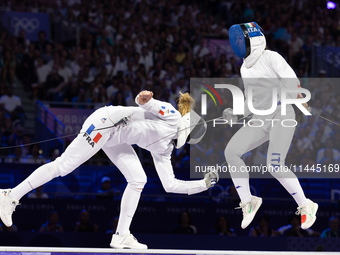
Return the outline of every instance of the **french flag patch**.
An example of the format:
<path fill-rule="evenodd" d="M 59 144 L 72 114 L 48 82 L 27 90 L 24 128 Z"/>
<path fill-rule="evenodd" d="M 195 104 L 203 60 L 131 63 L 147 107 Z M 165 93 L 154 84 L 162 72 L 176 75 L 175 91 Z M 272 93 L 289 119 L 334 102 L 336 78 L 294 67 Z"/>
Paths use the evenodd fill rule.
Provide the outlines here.
<path fill-rule="evenodd" d="M 96 136 L 93 138 L 93 142 L 97 143 L 102 137 L 101 133 L 98 132 Z M 87 130 L 86 132 L 89 136 L 95 128 L 95 127 L 92 123 L 91 125 Z"/>

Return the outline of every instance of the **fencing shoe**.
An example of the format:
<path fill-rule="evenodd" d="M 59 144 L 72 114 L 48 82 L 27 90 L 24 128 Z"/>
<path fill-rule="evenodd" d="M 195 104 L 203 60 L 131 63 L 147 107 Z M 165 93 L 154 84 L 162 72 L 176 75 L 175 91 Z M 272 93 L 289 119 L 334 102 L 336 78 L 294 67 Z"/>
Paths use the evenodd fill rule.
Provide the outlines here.
<path fill-rule="evenodd" d="M 119 249 L 146 249 L 148 248 L 147 245 L 139 243 L 135 237 L 131 234 L 123 236 L 117 235 L 119 234 L 114 234 L 112 237 L 112 239 L 110 245 L 112 248 Z"/>
<path fill-rule="evenodd" d="M 19 203 L 19 201 L 17 200 L 11 199 L 8 195 L 10 194 L 11 190 L 12 189 L 0 189 L 0 217 L 3 223 L 8 227 L 12 226 L 12 215 L 15 210 L 15 208 Z"/>
<path fill-rule="evenodd" d="M 318 209 L 318 204 L 311 201 L 312 200 L 307 199 L 308 203 L 298 207 L 297 210 L 296 215 L 301 215 L 301 228 L 303 229 L 307 229 L 311 227 L 314 223 L 316 219 L 316 213 Z"/>
<path fill-rule="evenodd" d="M 245 204 L 239 203 L 240 207 L 234 208 L 237 209 L 242 209 L 243 215 L 243 219 L 241 225 L 242 229 L 244 229 L 251 223 L 254 218 L 256 213 L 260 207 L 262 203 L 262 198 L 256 197 L 257 196 L 252 196 L 251 202 Z"/>

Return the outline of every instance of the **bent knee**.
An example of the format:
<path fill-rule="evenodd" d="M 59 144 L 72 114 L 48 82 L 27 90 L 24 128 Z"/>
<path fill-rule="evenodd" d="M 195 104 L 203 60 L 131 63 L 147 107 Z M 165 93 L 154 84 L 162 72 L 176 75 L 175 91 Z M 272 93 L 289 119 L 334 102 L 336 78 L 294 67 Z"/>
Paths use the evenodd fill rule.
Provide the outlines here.
<path fill-rule="evenodd" d="M 146 183 L 146 181 L 144 182 L 129 182 L 128 185 L 130 188 L 136 191 L 141 192 L 143 189 Z"/>
<path fill-rule="evenodd" d="M 61 168 L 62 169 L 60 166 L 58 159 L 57 161 L 58 157 L 57 159 L 51 162 L 46 164 L 47 168 L 49 173 L 52 178 L 52 179 L 60 176 L 64 176 L 62 174 Z"/>
<path fill-rule="evenodd" d="M 54 160 L 54 161 L 50 163 L 53 164 L 53 172 L 58 175 L 54 177 L 59 177 L 59 176 L 63 177 L 67 175 L 73 171 L 78 167 L 80 166 L 80 163 L 68 157 L 64 154 L 62 154 L 62 155 Z"/>
<path fill-rule="evenodd" d="M 227 161 L 231 161 L 242 157 L 242 154 L 237 152 L 234 148 L 231 147 L 233 146 L 228 145 L 227 146 L 224 152 L 225 157 Z"/>

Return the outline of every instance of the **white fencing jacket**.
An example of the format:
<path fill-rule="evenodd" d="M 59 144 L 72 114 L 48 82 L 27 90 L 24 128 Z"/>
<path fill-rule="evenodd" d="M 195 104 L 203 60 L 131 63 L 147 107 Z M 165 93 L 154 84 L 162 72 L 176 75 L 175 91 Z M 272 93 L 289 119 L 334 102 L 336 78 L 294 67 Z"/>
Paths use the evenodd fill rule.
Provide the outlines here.
<path fill-rule="evenodd" d="M 280 100 L 280 87 L 291 88 L 300 88 L 300 82 L 293 70 L 282 56 L 276 52 L 268 50 L 264 50 L 263 53 L 258 56 L 254 56 L 250 55 L 248 58 L 258 57 L 257 61 L 251 61 L 253 62 L 251 66 L 245 61 L 242 65 L 240 70 L 242 79 L 243 79 L 245 90 L 245 95 L 247 98 L 249 86 L 255 86 L 252 90 L 253 94 L 252 100 L 254 108 L 258 110 L 266 110 L 271 108 L 272 104 L 272 87 L 278 87 L 278 103 Z M 297 98 L 298 94 L 297 92 L 288 93 L 287 98 Z M 245 112 L 247 112 L 247 107 L 245 107 Z M 246 101 L 244 106 L 247 106 Z"/>
<path fill-rule="evenodd" d="M 124 117 L 131 116 L 127 124 L 115 129 L 106 144 L 107 147 L 123 144 L 127 144 L 131 145 L 135 144 L 151 152 L 156 170 L 161 180 L 164 189 L 168 192 L 187 194 L 194 194 L 206 190 L 207 188 L 204 180 L 196 181 L 182 181 L 175 178 L 171 161 L 171 156 L 173 149 L 173 139 L 176 139 L 178 135 L 178 129 L 181 125 L 182 115 L 169 103 L 160 101 L 152 98 L 149 102 L 138 107 L 119 107 L 114 106 L 106 107 L 108 110 L 108 117 L 114 124 L 120 119 Z M 138 105 L 138 95 L 135 100 Z"/>

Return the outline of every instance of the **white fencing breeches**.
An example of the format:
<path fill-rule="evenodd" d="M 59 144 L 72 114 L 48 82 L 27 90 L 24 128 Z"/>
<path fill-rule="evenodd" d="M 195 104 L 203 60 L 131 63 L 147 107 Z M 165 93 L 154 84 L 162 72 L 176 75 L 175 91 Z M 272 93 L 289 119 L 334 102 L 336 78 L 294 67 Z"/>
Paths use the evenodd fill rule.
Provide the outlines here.
<path fill-rule="evenodd" d="M 107 112 L 105 108 L 100 108 L 89 116 L 84 123 L 80 132 L 75 139 L 71 142 L 62 155 L 55 160 L 42 166 L 37 169 L 26 179 L 11 191 L 11 197 L 18 200 L 27 193 L 36 188 L 46 183 L 56 177 L 67 175 L 89 159 L 99 151 L 105 144 L 110 137 L 110 133 L 114 130 L 110 127 L 114 124 L 107 118 Z M 107 127 L 109 128 L 96 131 L 96 129 L 99 129 Z"/>
<path fill-rule="evenodd" d="M 281 121 L 285 119 L 295 119 L 295 114 L 292 108 L 290 112 L 288 107 L 287 110 L 287 116 L 281 116 L 279 113 L 274 115 L 272 119 L 279 119 L 279 121 L 269 122 L 265 122 L 263 127 L 257 127 L 246 126 L 241 128 L 230 140 L 225 150 L 225 155 L 228 165 L 234 167 L 238 170 L 245 169 L 245 164 L 241 157 L 245 154 L 269 140 L 269 144 L 267 156 L 267 168 L 275 168 L 280 166 L 284 166 L 286 156 L 294 134 L 295 127 L 287 127 L 283 126 Z M 271 173 L 284 187 L 293 197 L 299 205 L 306 202 L 306 198 L 299 182 L 296 176 L 293 172 L 271 171 Z M 249 175 L 246 171 L 240 172 L 230 172 L 233 182 L 243 204 L 247 203 L 251 201 L 251 195 L 249 185 Z M 259 126 L 259 121 L 254 121 L 253 126 Z M 288 125 L 293 126 L 291 121 L 287 121 L 286 126 Z"/>
<path fill-rule="evenodd" d="M 119 219 L 117 228 L 116 233 L 123 236 L 129 234 L 129 230 L 131 223 L 132 219 L 137 208 L 141 193 L 147 181 L 146 175 L 137 155 L 131 145 L 123 144 L 112 147 L 108 147 L 104 146 L 103 149 L 106 154 L 109 158 L 118 168 L 127 180 L 128 184 L 123 194 L 121 202 L 121 207 Z"/>
<path fill-rule="evenodd" d="M 131 145 L 122 144 L 112 147 L 106 147 L 105 145 L 110 136 L 113 128 L 104 129 L 96 131 L 96 130 L 114 125 L 108 118 L 105 108 L 101 108 L 88 117 L 84 124 L 80 133 L 71 143 L 62 155 L 52 162 L 44 165 L 35 170 L 31 175 L 11 191 L 10 197 L 18 200 L 28 192 L 46 183 L 52 179 L 59 176 L 64 176 L 71 172 L 94 155 L 102 148 L 112 162 L 117 166 L 127 180 L 128 184 L 124 192 L 121 203 L 121 210 L 120 217 L 117 229 L 121 235 L 129 234 L 129 229 L 132 219 L 137 207 L 140 196 L 147 179 L 139 159 Z"/>

